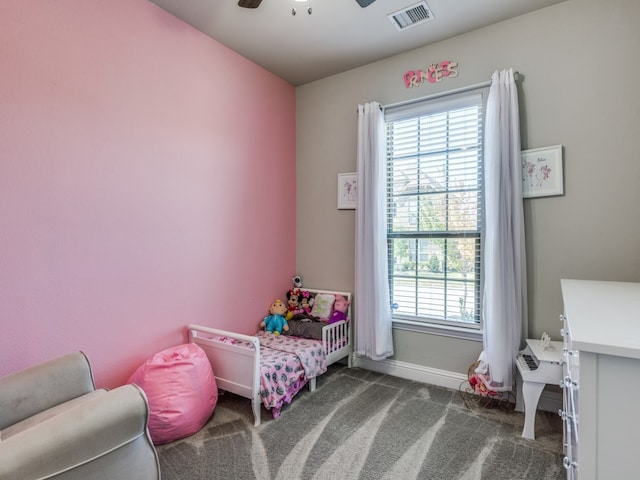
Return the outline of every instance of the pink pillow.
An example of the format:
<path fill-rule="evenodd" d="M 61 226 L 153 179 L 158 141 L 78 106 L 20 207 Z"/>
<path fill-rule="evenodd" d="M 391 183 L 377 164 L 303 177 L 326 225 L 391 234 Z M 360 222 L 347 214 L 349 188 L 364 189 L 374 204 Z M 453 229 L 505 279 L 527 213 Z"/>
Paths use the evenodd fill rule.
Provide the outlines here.
<path fill-rule="evenodd" d="M 164 444 L 194 434 L 202 428 L 210 418 L 217 403 L 218 391 L 211 365 L 204 351 L 196 344 L 189 343 L 166 349 L 152 356 L 133 373 L 127 383 L 134 383 L 141 387 L 147 396 L 150 409 L 148 427 L 154 444 Z"/>

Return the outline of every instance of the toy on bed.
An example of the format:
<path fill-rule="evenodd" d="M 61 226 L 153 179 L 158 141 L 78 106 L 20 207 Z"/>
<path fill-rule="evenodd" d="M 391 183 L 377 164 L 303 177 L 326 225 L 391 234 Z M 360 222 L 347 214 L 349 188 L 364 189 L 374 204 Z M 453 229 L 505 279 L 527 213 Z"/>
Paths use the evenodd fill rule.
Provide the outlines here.
<path fill-rule="evenodd" d="M 289 327 L 284 316 L 287 312 L 287 306 L 280 300 L 275 300 L 272 304 L 269 310 L 269 315 L 260 323 L 260 327 L 264 327 L 266 332 L 278 335 L 289 330 Z"/>
<path fill-rule="evenodd" d="M 289 310 L 286 317 L 287 321 L 289 322 L 293 320 L 299 321 L 304 320 L 310 321 L 319 320 L 315 311 L 316 307 L 316 294 L 308 290 L 298 289 L 297 288 L 289 291 L 294 293 L 287 293 L 289 306 Z"/>
<path fill-rule="evenodd" d="M 300 309 L 308 315 L 311 314 L 312 308 L 314 304 L 314 300 L 310 292 L 306 290 L 302 290 L 300 300 Z"/>
<path fill-rule="evenodd" d="M 335 300 L 333 306 L 333 310 L 327 322 L 330 324 L 343 320 L 347 320 L 347 312 L 349 308 L 350 302 L 342 295 L 339 294 L 335 296 Z"/>
<path fill-rule="evenodd" d="M 300 303 L 299 301 L 301 293 L 299 288 L 290 289 L 287 293 L 287 308 L 286 321 L 290 320 L 294 315 L 304 312 L 300 307 Z"/>

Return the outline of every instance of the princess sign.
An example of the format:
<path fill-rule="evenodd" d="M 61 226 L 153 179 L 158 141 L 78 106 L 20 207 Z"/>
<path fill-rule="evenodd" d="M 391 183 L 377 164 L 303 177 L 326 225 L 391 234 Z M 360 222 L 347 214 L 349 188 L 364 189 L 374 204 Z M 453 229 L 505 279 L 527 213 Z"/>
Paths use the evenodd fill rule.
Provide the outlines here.
<path fill-rule="evenodd" d="M 406 88 L 416 87 L 423 83 L 425 80 L 431 83 L 441 82 L 444 77 L 455 78 L 458 74 L 457 68 L 459 63 L 446 60 L 439 63 L 433 63 L 428 66 L 426 70 L 410 70 L 404 73 L 404 81 Z"/>

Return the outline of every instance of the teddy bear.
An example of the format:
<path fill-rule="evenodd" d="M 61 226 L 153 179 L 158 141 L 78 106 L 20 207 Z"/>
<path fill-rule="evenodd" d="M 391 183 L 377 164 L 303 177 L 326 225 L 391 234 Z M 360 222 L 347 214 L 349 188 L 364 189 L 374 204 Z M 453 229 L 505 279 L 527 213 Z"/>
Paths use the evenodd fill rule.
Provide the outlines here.
<path fill-rule="evenodd" d="M 288 324 L 284 316 L 287 311 L 287 305 L 278 299 L 274 301 L 270 307 L 269 312 L 270 314 L 264 318 L 264 320 L 260 323 L 260 327 L 264 327 L 266 332 L 278 335 L 289 330 Z"/>
<path fill-rule="evenodd" d="M 335 297 L 332 313 L 327 321 L 327 323 L 331 324 L 339 321 L 348 319 L 346 313 L 347 313 L 350 302 L 342 295 L 338 294 Z"/>

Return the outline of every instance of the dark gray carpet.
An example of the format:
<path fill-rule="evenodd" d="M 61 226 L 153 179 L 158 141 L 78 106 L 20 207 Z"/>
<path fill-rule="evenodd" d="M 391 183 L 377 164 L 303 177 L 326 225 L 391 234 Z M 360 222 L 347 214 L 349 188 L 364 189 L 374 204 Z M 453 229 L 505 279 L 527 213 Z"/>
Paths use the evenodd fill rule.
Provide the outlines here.
<path fill-rule="evenodd" d="M 562 466 L 562 435 L 560 418 L 556 415 L 539 412 L 536 419 L 536 441 L 520 438 L 525 414 L 503 412 L 497 409 L 467 408 L 458 392 L 355 368 L 334 365 L 318 382 L 318 389 L 312 393 L 306 388 L 284 409 L 280 418 L 275 421 L 263 407 L 261 426 L 254 427 L 249 400 L 227 393 L 221 396 L 213 416 L 207 425 L 196 435 L 158 447 L 163 480 L 235 479 L 282 480 L 310 479 L 409 480 L 419 479 L 436 480 L 560 480 L 566 475 Z"/>

